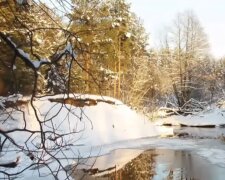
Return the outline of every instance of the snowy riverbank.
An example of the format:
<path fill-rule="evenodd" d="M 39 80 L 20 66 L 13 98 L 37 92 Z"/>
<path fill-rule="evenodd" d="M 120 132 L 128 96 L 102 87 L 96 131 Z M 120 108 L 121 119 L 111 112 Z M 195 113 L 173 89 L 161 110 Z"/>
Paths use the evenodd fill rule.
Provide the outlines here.
<path fill-rule="evenodd" d="M 182 116 L 184 115 L 161 116 L 163 117 L 161 117 L 156 119 L 155 124 L 158 125 L 162 125 L 181 126 L 200 127 L 208 127 L 225 126 L 225 110 L 224 108 L 220 108 L 215 106 L 215 107 L 203 111 L 192 115 Z"/>
<path fill-rule="evenodd" d="M 20 172 L 31 165 L 37 170 L 30 170 L 30 168 L 22 173 L 22 178 L 30 178 L 34 176 L 38 176 L 38 168 L 43 176 L 48 176 L 48 166 L 39 168 L 35 164 L 41 158 L 53 170 L 57 169 L 57 163 L 48 154 L 43 157 L 42 144 L 40 130 L 46 131 L 46 147 L 54 151 L 54 147 L 60 145 L 60 152 L 54 153 L 54 158 L 61 159 L 61 164 L 65 167 L 74 163 L 73 158 L 90 155 L 93 149 L 98 146 L 98 155 L 108 152 L 101 152 L 101 146 L 108 144 L 117 143 L 134 139 L 159 136 L 163 134 L 173 134 L 173 130 L 170 128 L 157 127 L 144 116 L 139 114 L 121 102 L 113 98 L 89 95 L 72 95 L 66 98 L 62 95 L 38 98 L 33 101 L 33 108 L 28 97 L 14 96 L 5 98 L 1 98 L 0 103 L 1 106 L 0 127 L 4 132 L 18 144 L 18 147 L 13 146 L 11 142 L 7 140 L 7 146 L 3 147 L 4 156 L 2 156 L 2 162 L 10 162 L 18 158 L 19 162 L 17 167 L 12 169 L 4 168 L 0 170 L 10 173 Z M 89 152 L 81 152 L 84 148 L 89 149 Z M 65 175 L 59 173 L 59 177 L 63 178 Z M 32 157 L 28 156 L 29 152 L 33 152 Z M 21 104 L 18 106 L 13 106 L 16 104 Z M 2 139 L 5 135 L 1 134 Z M 6 151 L 10 149 L 12 151 Z"/>

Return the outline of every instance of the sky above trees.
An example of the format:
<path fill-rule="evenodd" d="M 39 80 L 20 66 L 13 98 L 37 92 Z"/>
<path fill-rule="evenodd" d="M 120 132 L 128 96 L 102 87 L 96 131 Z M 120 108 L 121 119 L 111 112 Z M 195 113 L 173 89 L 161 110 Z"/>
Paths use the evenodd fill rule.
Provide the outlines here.
<path fill-rule="evenodd" d="M 205 32 L 208 36 L 209 41 L 212 54 L 217 58 L 223 57 L 225 54 L 225 38 L 224 34 L 225 30 L 225 26 L 224 19 L 225 13 L 224 9 L 225 5 L 225 0 L 218 0 L 214 1 L 210 0 L 153 0 L 128 0 L 131 4 L 131 8 L 133 12 L 134 12 L 143 20 L 146 30 L 150 35 L 150 44 L 153 48 L 159 46 L 159 40 L 167 27 L 170 26 L 175 17 L 177 13 L 182 12 L 186 10 L 193 10 L 196 15 L 200 21 L 200 22 L 203 27 Z"/>

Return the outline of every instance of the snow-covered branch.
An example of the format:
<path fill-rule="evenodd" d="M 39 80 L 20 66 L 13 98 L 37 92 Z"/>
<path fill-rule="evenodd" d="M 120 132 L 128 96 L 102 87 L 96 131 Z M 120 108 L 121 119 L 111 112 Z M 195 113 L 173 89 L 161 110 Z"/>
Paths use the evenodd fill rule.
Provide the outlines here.
<path fill-rule="evenodd" d="M 26 65 L 35 71 L 39 70 L 40 69 L 42 65 L 46 65 L 47 64 L 49 65 L 55 63 L 60 60 L 61 60 L 64 55 L 67 54 L 72 55 L 70 56 L 74 59 L 76 58 L 76 54 L 73 49 L 72 45 L 69 42 L 66 46 L 62 51 L 56 54 L 55 55 L 53 60 L 51 61 L 50 59 L 44 58 L 37 60 L 33 60 L 28 53 L 25 52 L 21 49 L 17 47 L 16 43 L 15 43 L 10 39 L 12 38 L 6 37 L 8 36 L 1 32 L 0 33 L 0 38 L 5 41 L 10 48 L 15 51 L 16 55 L 22 59 Z"/>

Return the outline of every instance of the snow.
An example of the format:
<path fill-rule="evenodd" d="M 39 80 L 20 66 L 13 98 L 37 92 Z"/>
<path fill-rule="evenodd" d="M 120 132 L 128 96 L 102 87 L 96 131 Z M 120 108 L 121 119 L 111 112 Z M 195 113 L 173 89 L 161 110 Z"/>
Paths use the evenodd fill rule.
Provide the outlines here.
<path fill-rule="evenodd" d="M 7 38 L 11 43 L 17 50 L 19 54 L 25 58 L 26 58 L 26 60 L 30 61 L 31 65 L 32 63 L 34 68 L 35 66 L 36 69 L 40 68 L 42 61 L 35 61 L 31 59 L 29 54 L 25 52 L 21 49 L 17 48 L 16 44 L 9 38 Z M 14 66 L 13 64 L 13 68 L 14 70 Z"/>
<path fill-rule="evenodd" d="M 49 62 L 50 62 L 50 60 L 45 58 L 43 59 L 42 59 L 39 61 L 32 61 L 33 65 L 36 69 L 39 69 L 42 63 Z"/>
<path fill-rule="evenodd" d="M 150 122 L 144 115 L 139 114 L 118 100 L 108 97 L 102 96 L 75 94 L 70 94 L 70 97 L 84 99 L 88 98 L 93 99 L 99 99 L 107 101 L 111 101 L 115 104 L 110 104 L 103 102 L 98 102 L 98 104 L 94 106 L 76 107 L 68 104 L 64 105 L 60 103 L 50 102 L 49 99 L 66 98 L 65 95 L 48 96 L 40 98 L 37 98 L 32 102 L 37 110 L 38 117 L 42 124 L 44 131 L 54 131 L 54 133 L 46 133 L 46 147 L 51 149 L 55 144 L 55 142 L 64 146 L 69 144 L 71 145 L 54 155 L 57 158 L 65 158 L 65 155 L 69 158 L 61 161 L 64 166 L 70 165 L 74 163 L 74 157 L 93 155 L 92 152 L 100 154 L 107 153 L 107 150 L 101 151 L 101 147 L 126 141 L 134 140 L 139 138 L 160 136 L 162 134 L 172 134 L 173 132 L 171 128 L 165 128 L 157 127 Z M 30 150 L 36 150 L 35 156 L 43 159 L 54 170 L 58 167 L 56 162 L 46 154 L 43 156 L 41 149 L 36 149 L 41 146 L 40 133 L 35 133 L 31 138 L 29 132 L 16 131 L 8 134 L 11 138 L 15 140 L 19 145 L 24 147 L 23 153 L 18 149 L 9 145 L 9 149 L 16 151 L 8 151 L 5 149 L 4 159 L 7 160 L 11 159 L 14 160 L 18 157 L 20 157 L 20 162 L 17 168 L 9 169 L 1 168 L 8 172 L 17 172 L 22 170 L 34 162 L 26 154 Z M 30 103 L 28 105 L 19 107 L 24 113 L 10 108 L 7 109 L 1 114 L 0 119 L 1 120 L 0 129 L 9 130 L 25 127 L 25 122 L 23 118 L 26 117 L 26 130 L 36 131 L 40 131 L 40 125 L 36 118 Z M 22 179 L 28 179 L 38 176 L 38 172 L 32 170 L 28 170 L 23 173 Z M 44 166 L 40 171 L 41 175 L 46 175 L 46 179 L 51 179 L 48 175 L 49 170 Z M 7 98 L 15 102 L 18 99 L 22 100 L 30 98 L 28 97 L 14 96 Z M 51 140 L 57 137 L 56 133 L 60 134 L 73 133 L 63 137 L 60 137 L 54 142 Z M 62 170 L 59 174 L 60 180 L 66 177 Z M 1 97 L 0 101 L 3 105 L 6 98 Z M 85 147 L 87 151 L 83 151 Z"/>
<path fill-rule="evenodd" d="M 7 37 L 7 40 L 11 43 L 20 55 L 21 56 L 26 59 L 27 63 L 28 61 L 29 63 L 32 67 L 33 68 L 37 70 L 40 68 L 43 63 L 52 62 L 49 59 L 45 58 L 44 58 L 40 60 L 33 60 L 30 56 L 30 54 L 25 52 L 24 50 L 17 48 L 17 45 L 10 39 L 12 38 Z M 72 56 L 70 57 L 76 58 L 76 54 L 74 50 L 73 49 L 72 45 L 69 42 L 64 49 L 65 50 L 63 50 L 58 54 L 60 58 L 60 55 L 65 55 L 63 54 L 68 53 Z M 14 69 L 14 66 L 13 67 Z"/>
<path fill-rule="evenodd" d="M 199 155 L 202 157 L 203 157 L 209 161 L 210 163 L 218 165 L 223 168 L 225 168 L 225 150 L 212 148 L 200 148 L 198 152 L 196 153 Z"/>
<path fill-rule="evenodd" d="M 97 168 L 101 170 L 108 169 L 106 168 L 111 168 L 116 166 L 117 170 L 121 168 L 130 161 L 135 158 L 143 152 L 144 152 L 144 150 L 136 149 L 121 149 L 117 150 L 114 150 L 109 153 L 99 157 L 95 157 L 82 159 L 80 165 L 78 165 L 77 169 L 90 169 L 90 166 L 92 169 Z M 110 171 L 105 171 L 107 172 L 99 173 L 98 174 L 98 175 L 102 175 L 109 172 Z M 115 170 L 114 168 L 113 170 Z M 79 177 L 78 179 L 80 179 Z"/>
<path fill-rule="evenodd" d="M 23 4 L 23 1 L 25 0 L 16 0 L 18 4 Z"/>
<path fill-rule="evenodd" d="M 70 123 L 70 128 L 67 123 L 60 124 L 61 126 L 57 128 L 63 131 L 63 130 L 67 129 L 76 128 L 75 131 L 84 131 L 80 134 L 82 134 L 81 139 L 77 140 L 77 144 L 87 144 L 93 146 L 113 143 L 119 141 L 144 137 L 155 136 L 159 135 L 164 132 L 158 132 L 160 128 L 156 128 L 145 116 L 138 114 L 130 108 L 125 105 L 121 102 L 112 98 L 108 97 L 104 97 L 87 95 L 75 95 L 82 99 L 88 98 L 95 99 L 101 99 L 113 101 L 117 105 L 108 104 L 103 102 L 99 102 L 96 106 L 89 106 L 82 108 L 75 108 L 68 105 L 60 110 L 62 106 L 61 104 L 53 103 L 45 99 L 54 97 L 45 97 L 36 102 L 35 103 L 36 108 L 39 109 L 40 113 L 45 120 L 50 118 L 54 115 L 60 111 L 60 113 L 54 119 L 55 127 L 60 125 L 58 123 L 59 119 L 65 119 L 68 115 L 74 121 Z M 78 125 L 76 120 L 74 120 L 74 114 L 81 115 L 81 122 Z M 68 114 L 68 108 L 72 109 L 69 115 Z M 59 95 L 53 98 L 59 98 L 63 96 Z M 172 133 L 171 131 L 167 133 Z M 33 125 L 36 123 L 32 123 Z"/>
<path fill-rule="evenodd" d="M 34 61 L 33 64 L 36 69 L 38 69 L 40 67 L 41 63 L 40 61 Z"/>
<path fill-rule="evenodd" d="M 55 158 L 61 158 L 61 162 L 64 167 L 78 163 L 77 159 L 84 158 L 89 158 L 85 165 L 91 165 L 96 161 L 95 167 L 99 167 L 98 161 L 105 162 L 105 164 L 101 164 L 101 168 L 107 167 L 117 163 L 121 166 L 140 154 L 145 149 L 157 148 L 162 149 L 178 149 L 193 150 L 198 155 L 204 158 L 211 163 L 225 168 L 225 153 L 224 146 L 213 145 L 215 140 L 207 141 L 203 139 L 198 140 L 194 139 L 182 139 L 170 138 L 172 139 L 159 138 L 165 134 L 173 134 L 173 128 L 157 126 L 153 123 L 149 122 L 148 118 L 141 114 L 139 114 L 124 104 L 120 101 L 110 97 L 84 94 L 70 94 L 69 98 L 82 99 L 102 100 L 114 103 L 99 102 L 95 106 L 76 107 L 68 104 L 64 105 L 63 104 L 49 101 L 51 99 L 67 98 L 67 95 L 62 95 L 48 96 L 34 99 L 33 103 L 38 113 L 38 117 L 43 124 L 44 131 L 53 131 L 53 127 L 55 133 L 46 133 L 46 146 L 51 149 L 55 144 L 50 140 L 57 137 L 56 133 L 61 134 L 74 132 L 75 133 L 56 140 L 59 144 L 65 145 L 67 143 L 72 145 L 55 154 Z M 43 155 L 42 149 L 36 149 L 41 146 L 40 139 L 40 134 L 35 133 L 24 147 L 24 151 L 18 150 L 8 144 L 1 158 L 1 162 L 11 162 L 19 158 L 19 165 L 15 168 L 8 169 L 0 167 L 0 170 L 10 173 L 14 173 L 22 170 L 33 163 L 27 154 L 28 150 L 39 150 L 35 153 L 35 157 L 40 157 L 55 171 L 58 167 L 57 162 L 48 155 Z M 155 123 L 159 125 L 165 122 L 177 125 L 181 123 L 188 125 L 207 125 L 212 124 L 217 125 L 225 124 L 224 115 L 225 111 L 221 108 L 213 108 L 194 115 L 184 116 L 173 116 L 162 118 Z M 31 97 L 23 97 L 20 95 L 13 95 L 8 97 L 0 97 L 0 103 L 3 108 L 0 118 L 1 122 L 10 116 L 10 119 L 0 124 L 0 129 L 9 130 L 16 128 L 24 128 L 23 113 L 19 111 L 4 108 L 4 102 L 7 101 L 27 100 Z M 39 171 L 31 169 L 37 166 L 33 166 L 21 174 L 18 179 L 53 179 L 49 174 L 49 170 L 45 167 L 40 168 Z M 27 121 L 26 129 L 31 130 L 39 130 L 40 127 L 30 103 L 28 105 L 19 107 L 19 110 L 25 111 L 25 117 Z M 7 134 L 12 138 L 23 147 L 30 134 L 29 132 L 23 132 L 17 131 Z M 113 150 L 123 148 L 136 148 L 141 149 L 128 153 L 122 154 L 118 154 Z M 66 175 L 63 171 L 59 171 L 58 179 L 65 179 Z M 112 151 L 111 155 L 109 159 L 104 155 Z M 40 173 L 43 177 L 38 177 Z M 0 178 L 2 178 L 3 174 L 0 174 Z M 94 158 L 101 155 L 102 157 Z"/>
<path fill-rule="evenodd" d="M 225 109 L 216 107 L 212 108 L 214 109 L 209 109 L 201 112 L 197 114 L 184 116 L 180 115 L 174 115 L 166 117 L 162 117 L 156 120 L 156 125 L 162 125 L 166 123 L 167 124 L 176 125 L 174 126 L 178 125 L 195 126 L 202 126 L 213 125 L 217 126 L 224 125 L 225 123 Z"/>
<path fill-rule="evenodd" d="M 29 0 L 16 0 L 17 3 L 21 5 L 26 4 L 27 4 L 31 5 L 31 1 Z"/>
<path fill-rule="evenodd" d="M 30 59 L 30 55 L 27 53 L 26 53 L 21 49 L 17 49 L 20 54 L 27 59 L 31 61 Z"/>
<path fill-rule="evenodd" d="M 125 36 L 128 38 L 130 38 L 132 34 L 130 32 L 126 32 Z"/>
<path fill-rule="evenodd" d="M 16 70 L 17 66 L 16 68 L 16 65 L 13 65 L 13 70 Z"/>
<path fill-rule="evenodd" d="M 76 54 L 74 50 L 73 49 L 72 45 L 69 43 L 68 43 L 65 48 L 63 52 L 67 52 L 74 58 L 76 58 Z"/>
<path fill-rule="evenodd" d="M 7 39 L 8 39 L 15 48 L 17 48 L 17 45 L 11 40 L 12 39 L 8 37 Z M 5 33 L 5 35 L 6 35 L 6 34 Z"/>
<path fill-rule="evenodd" d="M 174 152 L 173 150 L 177 151 L 181 150 L 185 150 L 187 152 L 191 152 L 194 156 L 197 155 L 197 157 L 205 159 L 209 162 L 209 165 L 213 164 L 214 166 L 224 167 L 225 163 L 224 159 L 225 155 L 225 150 L 224 152 L 225 145 L 219 146 L 215 146 L 215 139 L 211 140 L 203 139 L 198 140 L 190 139 L 179 139 L 173 138 L 169 139 L 159 138 L 142 138 L 142 139 L 126 141 L 122 143 L 117 143 L 103 148 L 108 150 L 108 152 L 112 152 L 108 157 L 106 156 L 95 158 L 97 164 L 93 167 L 99 167 L 99 169 L 105 169 L 114 165 L 121 163 L 122 165 L 127 163 L 137 156 L 143 151 L 151 149 L 157 149 L 156 152 L 160 152 L 160 150 L 164 150 Z M 160 174 L 160 170 L 164 171 L 164 170 L 168 171 L 169 170 L 162 167 L 155 166 L 157 174 L 156 176 L 160 179 L 164 179 L 165 178 L 159 175 L 162 175 L 165 173 Z M 172 157 L 164 156 L 167 158 L 163 158 L 163 163 L 173 163 Z M 114 149 L 120 149 L 115 152 L 121 151 L 120 152 L 124 150 L 125 152 L 129 149 L 128 154 L 122 152 L 121 157 L 115 153 Z M 93 161 L 92 157 L 89 162 Z M 106 166 L 109 162 L 110 166 Z M 174 156 L 178 156 L 175 153 Z M 106 162 L 104 167 L 104 161 Z M 111 159 L 112 161 L 114 163 L 111 163 Z M 134 153 L 129 153 L 132 152 Z M 221 160 L 220 158 L 221 155 Z"/>
<path fill-rule="evenodd" d="M 113 22 L 112 24 L 112 28 L 119 27 L 120 25 L 121 24 L 117 22 Z"/>
<path fill-rule="evenodd" d="M 118 17 L 117 19 L 120 23 L 121 21 L 122 23 L 123 19 L 122 17 Z"/>

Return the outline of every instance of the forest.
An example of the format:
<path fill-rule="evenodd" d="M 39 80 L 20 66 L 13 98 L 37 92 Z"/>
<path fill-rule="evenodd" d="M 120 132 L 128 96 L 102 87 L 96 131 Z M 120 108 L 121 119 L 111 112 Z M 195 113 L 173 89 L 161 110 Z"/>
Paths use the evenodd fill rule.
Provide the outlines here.
<path fill-rule="evenodd" d="M 43 165 L 55 179 L 70 179 L 72 168 L 70 160 L 66 166 L 60 159 L 69 160 L 72 152 L 82 144 L 93 142 L 93 146 L 129 139 L 145 137 L 150 127 L 152 136 L 159 135 L 158 127 L 146 126 L 140 123 L 136 123 L 137 116 L 133 110 L 146 115 L 148 119 L 153 121 L 159 117 L 152 114 L 162 108 L 167 114 L 187 116 L 198 113 L 215 104 L 223 106 L 225 83 L 225 58 L 215 58 L 210 52 L 210 46 L 207 35 L 201 23 L 193 10 L 187 10 L 179 13 L 172 18 L 170 26 L 164 29 L 159 40 L 160 48 L 150 48 L 151 40 L 151 34 L 146 33 L 143 22 L 131 9 L 131 4 L 124 0 L 23 0 L 0 0 L 0 123 L 0 176 L 9 179 L 17 177 L 30 168 L 36 168 L 40 176 Z M 118 126 L 127 126 L 127 134 L 109 135 L 111 141 L 105 139 L 96 141 L 105 136 L 103 130 L 97 131 L 93 125 L 103 117 L 98 115 L 102 113 L 112 121 L 104 128 L 117 128 L 117 123 L 109 114 L 113 112 L 125 119 Z M 18 152 L 22 152 L 33 163 L 29 164 L 26 160 L 20 170 L 12 171 L 7 168 L 14 168 L 19 164 Z M 89 134 L 94 133 L 92 140 L 79 142 L 79 138 L 72 140 L 72 136 L 78 137 L 81 132 Z M 6 150 L 11 148 L 17 152 L 12 161 L 9 161 L 12 154 Z M 134 126 L 143 129 L 143 134 L 133 133 Z M 118 111 L 110 106 L 124 103 Z M 128 119 L 135 120 L 131 126 L 126 125 Z M 17 138 L 19 134 L 25 138 L 21 143 Z M 78 150 L 79 152 L 76 157 L 88 150 Z M 83 126 L 82 118 L 90 124 Z M 123 129 L 118 129 L 116 133 L 123 133 Z M 66 172 L 65 177 L 60 175 L 61 171 Z M 103 108 L 94 110 L 93 106 L 97 106 Z M 53 159 L 57 164 L 57 169 L 55 164 L 51 165 Z M 69 149 L 69 154 L 63 153 Z M 71 121 L 72 117 L 78 121 Z M 94 132 L 88 130 L 94 128 Z M 2 163 L 4 159 L 8 163 Z"/>
<path fill-rule="evenodd" d="M 4 96 L 16 93 L 27 95 L 32 95 L 35 80 L 37 83 L 35 93 L 40 94 L 80 93 L 97 94 L 109 96 L 117 98 L 128 104 L 140 109 L 144 107 L 155 108 L 166 104 L 181 108 L 190 98 L 202 102 L 212 103 L 223 97 L 223 91 L 225 83 L 224 59 L 215 59 L 209 52 L 209 47 L 207 36 L 193 11 L 188 10 L 177 15 L 172 23 L 170 28 L 166 29 L 160 41 L 162 48 L 154 49 L 147 48 L 151 38 L 146 32 L 140 19 L 130 11 L 130 5 L 124 1 L 82 1 L 76 0 L 71 3 L 51 8 L 52 4 L 48 3 L 23 1 L 20 3 L 10 0 L 1 2 L 1 23 L 0 90 L 0 95 Z M 30 66 L 26 54 L 32 63 L 37 62 L 41 63 L 39 68 Z M 7 41 L 6 38 L 10 38 L 11 42 Z M 70 51 L 75 53 L 71 56 Z M 11 46 L 14 42 L 15 47 Z"/>

